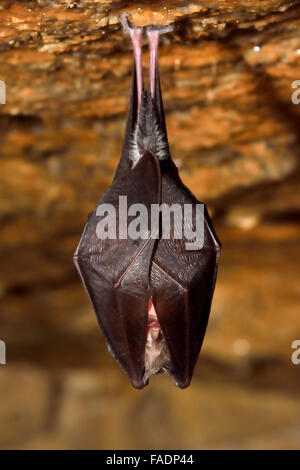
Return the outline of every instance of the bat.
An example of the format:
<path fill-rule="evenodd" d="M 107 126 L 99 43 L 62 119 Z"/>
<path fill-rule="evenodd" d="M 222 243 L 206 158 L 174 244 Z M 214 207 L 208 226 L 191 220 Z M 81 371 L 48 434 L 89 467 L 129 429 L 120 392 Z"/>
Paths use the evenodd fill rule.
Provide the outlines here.
<path fill-rule="evenodd" d="M 121 23 L 131 38 L 134 52 L 132 81 L 125 134 L 120 161 L 111 186 L 100 200 L 94 212 L 90 214 L 74 256 L 74 261 L 105 337 L 109 351 L 125 371 L 134 387 L 140 389 L 147 385 L 151 375 L 162 372 L 168 373 L 175 385 L 181 388 L 187 387 L 190 383 L 206 331 L 216 279 L 218 261 L 221 245 L 214 230 L 206 206 L 198 201 L 180 179 L 177 168 L 170 155 L 160 83 L 158 63 L 158 41 L 161 34 L 170 31 L 170 27 L 147 26 L 146 30 L 149 43 L 150 57 L 148 87 L 144 87 L 142 64 L 142 35 L 145 28 L 132 28 L 126 14 L 121 16 Z M 195 247 L 187 244 L 196 238 L 199 242 Z M 188 229 L 188 235 L 182 233 L 184 227 Z M 189 214 L 184 220 L 178 216 Z"/>

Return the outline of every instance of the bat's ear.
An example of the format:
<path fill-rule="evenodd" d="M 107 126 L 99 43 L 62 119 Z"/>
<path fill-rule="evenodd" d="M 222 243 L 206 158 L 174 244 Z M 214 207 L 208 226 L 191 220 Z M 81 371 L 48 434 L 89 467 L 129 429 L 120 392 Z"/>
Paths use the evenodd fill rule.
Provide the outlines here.
<path fill-rule="evenodd" d="M 133 64 L 132 81 L 129 102 L 127 114 L 127 118 L 123 143 L 121 158 L 115 174 L 114 180 L 122 176 L 131 168 L 131 162 L 129 156 L 131 145 L 133 133 L 136 124 L 138 111 L 137 90 L 136 65 L 134 60 Z"/>

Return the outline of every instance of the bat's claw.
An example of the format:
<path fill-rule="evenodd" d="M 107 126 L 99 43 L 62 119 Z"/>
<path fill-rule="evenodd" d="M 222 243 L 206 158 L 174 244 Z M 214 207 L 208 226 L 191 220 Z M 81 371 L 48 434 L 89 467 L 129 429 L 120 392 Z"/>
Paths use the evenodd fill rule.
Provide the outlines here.
<path fill-rule="evenodd" d="M 143 31 L 144 27 L 133 27 L 130 22 L 128 18 L 130 16 L 129 13 L 125 12 L 120 17 L 120 21 L 123 28 L 125 32 L 131 35 L 132 35 L 134 31 Z M 159 35 L 165 34 L 173 31 L 174 29 L 174 25 L 172 24 L 170 25 L 165 26 L 155 25 L 150 25 L 146 27 L 146 29 L 148 36 L 151 32 L 155 32 Z"/>
<path fill-rule="evenodd" d="M 133 27 L 128 19 L 129 15 L 128 13 L 123 13 L 120 17 L 120 21 L 123 28 L 125 32 L 131 36 L 132 36 L 133 32 L 136 31 L 142 31 L 143 28 L 140 27 L 136 28 Z"/>
<path fill-rule="evenodd" d="M 151 25 L 146 28 L 147 33 L 148 37 L 152 32 L 156 32 L 159 35 L 165 34 L 173 31 L 174 29 L 174 25 L 170 24 L 172 25 L 163 26 L 155 25 Z"/>

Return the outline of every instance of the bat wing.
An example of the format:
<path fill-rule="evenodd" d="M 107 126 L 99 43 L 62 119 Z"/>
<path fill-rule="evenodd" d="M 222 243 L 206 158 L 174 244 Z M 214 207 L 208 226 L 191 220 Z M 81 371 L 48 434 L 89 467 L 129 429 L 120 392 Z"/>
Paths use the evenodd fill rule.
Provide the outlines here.
<path fill-rule="evenodd" d="M 204 206 L 204 233 L 203 247 L 198 250 L 187 250 L 185 244 L 187 240 L 184 236 L 182 239 L 164 239 L 160 238 L 155 250 L 151 267 L 151 275 L 150 279 L 152 298 L 156 313 L 170 352 L 172 368 L 169 372 L 177 385 L 183 388 L 189 385 L 202 344 L 206 330 L 217 273 L 217 264 L 221 245 L 214 232 L 206 207 Z M 161 162 L 162 172 L 162 201 L 170 206 L 175 203 L 180 204 L 181 208 L 185 204 L 191 204 L 193 208 L 199 202 L 183 184 L 179 177 L 177 169 L 171 160 Z"/>
<path fill-rule="evenodd" d="M 74 256 L 74 260 L 97 316 L 100 325 L 107 340 L 110 351 L 125 370 L 134 386 L 140 388 L 144 386 L 143 380 L 149 291 L 149 272 L 152 253 L 155 241 L 151 234 L 145 234 L 145 238 L 133 239 L 129 237 L 122 239 L 118 230 L 122 222 L 118 213 L 120 201 L 119 196 L 127 196 L 127 203 L 129 208 L 132 204 L 142 204 L 147 207 L 149 217 L 151 203 L 159 203 L 161 183 L 159 163 L 151 153 L 146 152 L 133 169 L 124 177 L 116 179 L 99 203 L 98 208 L 104 204 L 109 204 L 116 209 L 116 239 L 99 239 L 96 232 L 99 221 L 97 214 L 100 210 L 95 210 L 89 218 Z M 114 218 L 113 211 L 109 217 Z M 148 218 L 148 227 L 150 223 Z"/>

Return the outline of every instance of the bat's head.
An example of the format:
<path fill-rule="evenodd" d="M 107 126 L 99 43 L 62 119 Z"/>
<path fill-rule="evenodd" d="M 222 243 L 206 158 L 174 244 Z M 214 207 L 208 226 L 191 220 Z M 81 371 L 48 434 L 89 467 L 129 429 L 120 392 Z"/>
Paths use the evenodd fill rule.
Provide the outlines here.
<path fill-rule="evenodd" d="M 170 352 L 167 342 L 160 323 L 159 322 L 152 300 L 150 298 L 148 308 L 147 334 L 146 341 L 144 363 L 145 361 L 144 375 L 142 380 L 133 385 L 137 388 L 142 388 L 149 384 L 149 378 L 153 375 L 163 373 L 167 373 L 171 378 L 175 386 L 182 388 L 186 388 L 190 383 L 191 377 L 187 376 L 183 377 L 172 362 L 172 358 Z"/>
<path fill-rule="evenodd" d="M 150 376 L 162 372 L 166 372 L 171 369 L 171 364 L 170 353 L 155 311 L 152 300 L 149 300 L 146 344 L 145 351 L 145 371 L 143 380 L 146 385 Z"/>

